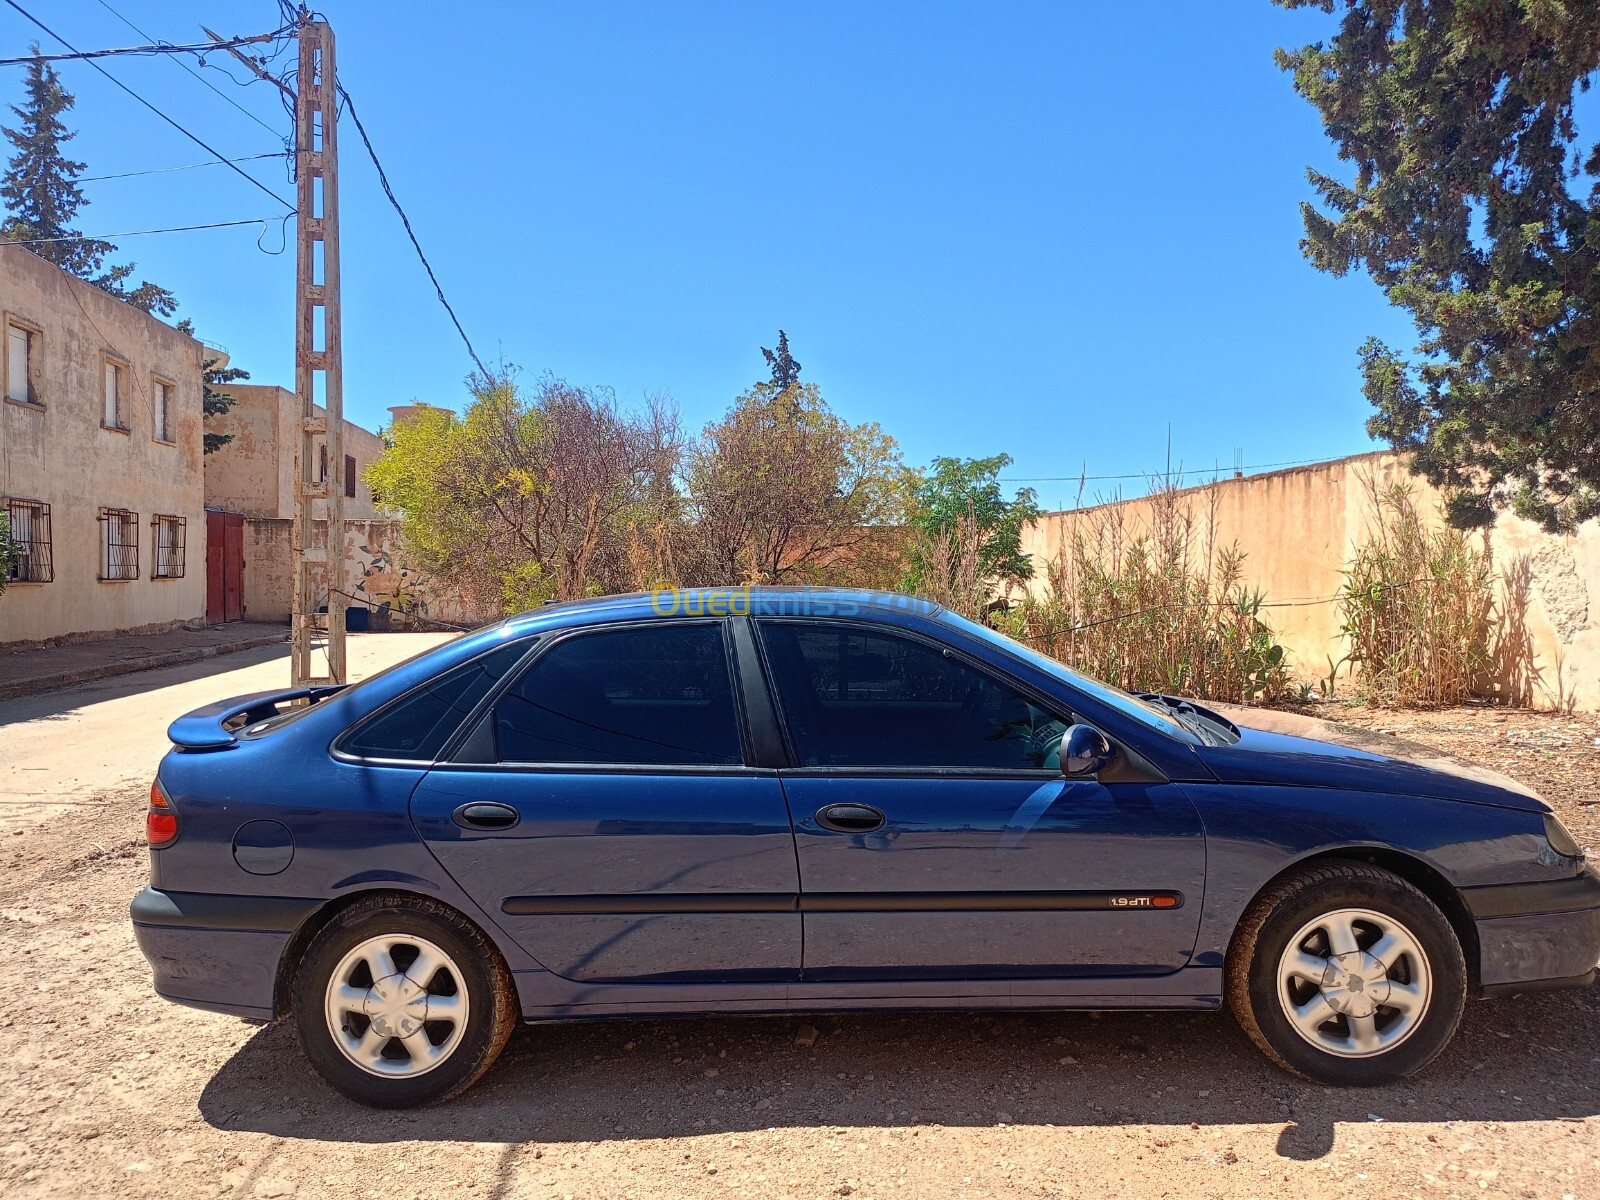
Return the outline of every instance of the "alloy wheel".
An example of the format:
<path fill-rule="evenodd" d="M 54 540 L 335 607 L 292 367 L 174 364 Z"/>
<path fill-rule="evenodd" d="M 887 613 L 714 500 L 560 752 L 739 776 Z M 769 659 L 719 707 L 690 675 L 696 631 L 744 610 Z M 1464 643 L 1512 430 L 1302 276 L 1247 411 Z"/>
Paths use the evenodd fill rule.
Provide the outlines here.
<path fill-rule="evenodd" d="M 1427 1011 L 1433 988 L 1428 960 L 1415 936 L 1394 917 L 1368 909 L 1348 908 L 1331 911 L 1307 922 L 1287 943 L 1277 966 L 1277 992 L 1284 1014 L 1297 1034 L 1317 1049 L 1343 1058 L 1366 1058 L 1393 1050 L 1419 1027 Z"/>
<path fill-rule="evenodd" d="M 408 933 L 369 937 L 346 953 L 328 979 L 325 1008 L 327 1023 L 335 1043 L 352 1063 L 370 1074 L 387 1078 L 412 1078 L 441 1065 L 459 1046 L 467 1025 L 470 1003 L 465 982 L 457 965 L 435 943 Z"/>

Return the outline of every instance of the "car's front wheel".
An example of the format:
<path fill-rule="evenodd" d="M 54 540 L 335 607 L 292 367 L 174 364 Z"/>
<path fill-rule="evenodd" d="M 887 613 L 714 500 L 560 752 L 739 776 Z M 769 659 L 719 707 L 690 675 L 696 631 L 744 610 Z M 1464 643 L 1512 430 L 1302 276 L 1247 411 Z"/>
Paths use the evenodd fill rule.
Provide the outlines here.
<path fill-rule="evenodd" d="M 1413 1074 L 1434 1060 L 1453 1036 L 1465 1003 L 1467 979 L 1462 949 L 1447 919 L 1435 904 L 1410 883 L 1384 868 L 1352 862 L 1329 862 L 1302 870 L 1275 883 L 1252 904 L 1237 929 L 1227 963 L 1228 1003 L 1247 1034 L 1266 1055 L 1286 1069 L 1317 1082 L 1338 1085 L 1379 1085 Z"/>
<path fill-rule="evenodd" d="M 310 942 L 295 975 L 293 1005 L 300 1044 L 314 1067 L 335 1089 L 364 1104 L 387 1108 L 411 1107 L 447 1099 L 469 1088 L 494 1062 L 516 1024 L 514 988 L 500 955 L 475 926 L 447 907 L 425 898 L 382 896 L 360 901 L 336 915 Z"/>

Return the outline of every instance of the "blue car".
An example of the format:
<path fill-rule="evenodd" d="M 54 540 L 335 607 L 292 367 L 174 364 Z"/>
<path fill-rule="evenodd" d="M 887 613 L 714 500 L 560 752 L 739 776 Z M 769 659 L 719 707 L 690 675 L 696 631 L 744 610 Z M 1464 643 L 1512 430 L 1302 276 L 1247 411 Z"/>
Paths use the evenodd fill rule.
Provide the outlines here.
<path fill-rule="evenodd" d="M 1250 1038 L 1279 1066 L 1325 1084 L 1381 1084 L 1424 1068 L 1450 1041 L 1468 998 L 1591 984 L 1600 954 L 1600 877 L 1544 802 L 1514 781 L 1445 760 L 1426 761 L 1266 728 L 1283 714 L 1225 714 L 1186 700 L 1118 691 L 941 607 L 902 596 L 847 590 L 776 589 L 655 593 L 554 605 L 466 635 L 353 686 L 240 696 L 177 719 L 147 810 L 152 881 L 131 903 L 136 935 L 163 998 L 258 1021 L 292 1018 L 307 1059 L 339 1091 L 370 1106 L 407 1107 L 459 1095 L 490 1067 L 519 1020 L 890 1009 L 1232 1009 Z"/>

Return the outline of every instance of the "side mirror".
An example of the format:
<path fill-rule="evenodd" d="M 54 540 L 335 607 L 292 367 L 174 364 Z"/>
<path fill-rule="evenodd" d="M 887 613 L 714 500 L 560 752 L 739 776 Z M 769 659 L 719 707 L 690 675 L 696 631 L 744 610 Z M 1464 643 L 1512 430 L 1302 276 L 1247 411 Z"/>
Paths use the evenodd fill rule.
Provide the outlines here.
<path fill-rule="evenodd" d="M 1088 725 L 1074 724 L 1063 735 L 1059 759 L 1063 775 L 1070 779 L 1090 777 L 1110 766 L 1116 756 L 1115 748 L 1103 734 Z"/>

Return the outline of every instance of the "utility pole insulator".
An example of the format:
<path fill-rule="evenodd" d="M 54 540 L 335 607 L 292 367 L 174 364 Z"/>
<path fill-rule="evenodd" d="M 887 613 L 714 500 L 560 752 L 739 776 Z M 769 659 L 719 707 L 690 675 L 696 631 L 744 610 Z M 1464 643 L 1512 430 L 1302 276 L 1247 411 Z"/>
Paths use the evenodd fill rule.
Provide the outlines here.
<path fill-rule="evenodd" d="M 296 388 L 301 424 L 296 455 L 295 533 L 296 559 L 292 614 L 292 685 L 346 682 L 345 621 L 347 580 L 344 511 L 346 461 L 343 450 L 342 368 L 336 120 L 338 103 L 333 34 L 325 22 L 302 19 L 299 29 L 299 67 L 296 94 L 297 241 Z M 316 632 L 323 628 L 322 597 L 326 596 L 326 675 L 315 672 L 312 660 Z M 319 510 L 327 533 L 319 545 L 317 534 Z M 324 414 L 318 411 L 316 385 L 320 378 Z"/>

